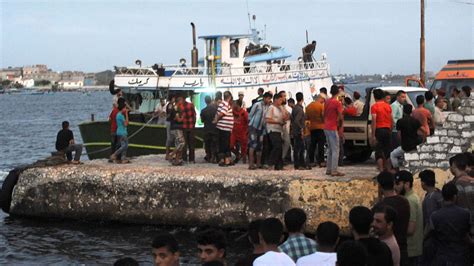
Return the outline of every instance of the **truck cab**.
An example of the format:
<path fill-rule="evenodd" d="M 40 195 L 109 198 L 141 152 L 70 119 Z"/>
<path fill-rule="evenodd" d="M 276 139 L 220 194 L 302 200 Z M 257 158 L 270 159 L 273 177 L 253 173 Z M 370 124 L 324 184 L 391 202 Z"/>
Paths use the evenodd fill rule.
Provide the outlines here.
<path fill-rule="evenodd" d="M 407 104 L 410 104 L 416 108 L 416 97 L 419 95 L 424 95 L 428 89 L 419 87 L 388 86 L 386 87 L 371 87 L 366 89 L 365 103 L 363 111 L 360 116 L 344 116 L 344 133 L 345 139 L 344 148 L 344 152 L 347 159 L 353 162 L 363 162 L 370 158 L 373 150 L 369 143 L 369 139 L 371 132 L 370 126 L 372 121 L 370 110 L 371 106 L 375 103 L 373 92 L 376 89 L 381 89 L 388 92 L 391 96 L 391 104 L 396 100 L 396 93 L 400 90 L 407 92 Z"/>

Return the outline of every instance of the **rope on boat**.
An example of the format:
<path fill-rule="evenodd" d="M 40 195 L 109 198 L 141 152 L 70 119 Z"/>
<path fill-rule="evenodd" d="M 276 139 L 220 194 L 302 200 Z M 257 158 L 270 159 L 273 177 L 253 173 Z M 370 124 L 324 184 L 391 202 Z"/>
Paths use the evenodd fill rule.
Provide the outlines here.
<path fill-rule="evenodd" d="M 129 140 L 133 138 L 135 136 L 140 132 L 156 118 L 154 115 L 150 120 L 149 120 L 142 126 L 136 131 L 131 135 L 128 138 Z M 108 147 L 100 150 L 89 152 L 83 152 L 82 155 L 89 155 L 98 153 L 106 151 L 111 149 L 111 147 Z"/>

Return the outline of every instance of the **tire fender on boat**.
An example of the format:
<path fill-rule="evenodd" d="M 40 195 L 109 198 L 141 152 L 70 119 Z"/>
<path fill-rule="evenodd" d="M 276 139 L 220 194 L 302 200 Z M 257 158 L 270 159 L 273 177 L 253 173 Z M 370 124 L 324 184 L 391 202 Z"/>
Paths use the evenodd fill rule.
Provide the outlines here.
<path fill-rule="evenodd" d="M 9 213 L 10 209 L 10 205 L 12 200 L 12 196 L 13 190 L 18 181 L 20 174 L 23 170 L 16 168 L 12 170 L 11 170 L 8 175 L 3 182 L 2 187 L 0 191 L 0 206 L 3 211 L 7 213 Z"/>

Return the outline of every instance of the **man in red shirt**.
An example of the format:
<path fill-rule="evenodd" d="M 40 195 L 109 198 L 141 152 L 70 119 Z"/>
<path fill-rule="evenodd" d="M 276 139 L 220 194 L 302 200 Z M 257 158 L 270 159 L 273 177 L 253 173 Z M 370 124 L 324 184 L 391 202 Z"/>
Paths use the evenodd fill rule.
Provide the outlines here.
<path fill-rule="evenodd" d="M 379 89 L 374 89 L 373 94 L 376 102 L 371 108 L 372 121 L 371 124 L 371 136 L 370 141 L 372 146 L 375 146 L 375 156 L 377 163 L 378 168 L 380 172 L 388 169 L 387 161 L 390 157 L 391 147 L 391 133 L 393 125 L 392 124 L 392 110 L 390 105 L 386 102 L 385 98 L 385 94 L 383 90 Z"/>
<path fill-rule="evenodd" d="M 344 100 L 345 106 L 344 111 L 344 115 L 351 116 L 357 116 L 357 109 L 354 105 L 352 101 L 349 97 L 345 97 Z"/>
<path fill-rule="evenodd" d="M 416 99 L 416 102 L 418 106 L 412 113 L 412 117 L 419 121 L 421 125 L 420 129 L 419 130 L 419 135 L 423 136 L 423 142 L 426 141 L 426 137 L 429 136 L 430 132 L 430 127 L 434 128 L 435 127 L 434 122 L 434 120 L 430 111 L 424 107 L 425 97 L 422 95 L 418 95 Z"/>
<path fill-rule="evenodd" d="M 338 127 L 341 127 L 343 118 L 342 114 L 343 110 L 341 102 L 338 99 L 339 89 L 336 85 L 332 85 L 330 92 L 333 97 L 326 101 L 325 105 L 324 116 L 324 131 L 328 145 L 327 165 L 327 169 L 326 174 L 333 176 L 344 176 L 344 174 L 337 171 L 338 164 L 339 158 L 339 144 Z"/>
<path fill-rule="evenodd" d="M 118 109 L 118 105 L 121 105 L 121 103 L 125 104 L 125 99 L 123 98 L 118 98 L 117 106 L 114 105 L 112 110 L 109 116 L 109 120 L 111 127 L 111 155 L 114 154 L 120 144 L 120 143 L 116 134 L 117 128 L 116 117 L 120 110 Z M 112 163 L 114 161 L 110 159 L 108 161 Z M 116 159 L 120 160 L 121 158 L 118 156 L 119 157 Z"/>
<path fill-rule="evenodd" d="M 185 147 L 183 150 L 182 157 L 184 161 L 188 161 L 190 163 L 195 163 L 195 148 L 194 144 L 195 140 L 194 131 L 196 120 L 196 113 L 194 105 L 186 100 L 185 100 L 183 104 L 179 106 L 182 116 L 182 124 L 183 134 L 185 141 Z M 189 158 L 187 153 L 189 149 Z"/>
<path fill-rule="evenodd" d="M 243 103 L 241 99 L 235 101 L 233 107 L 234 123 L 231 135 L 230 144 L 232 151 L 236 154 L 236 158 L 234 162 L 236 163 L 242 158 L 243 163 L 246 163 L 247 146 L 247 142 L 248 138 L 247 139 L 248 125 L 249 121 L 248 118 L 248 114 L 245 108 L 242 107 Z M 241 152 L 239 156 L 236 144 L 239 143 Z"/>

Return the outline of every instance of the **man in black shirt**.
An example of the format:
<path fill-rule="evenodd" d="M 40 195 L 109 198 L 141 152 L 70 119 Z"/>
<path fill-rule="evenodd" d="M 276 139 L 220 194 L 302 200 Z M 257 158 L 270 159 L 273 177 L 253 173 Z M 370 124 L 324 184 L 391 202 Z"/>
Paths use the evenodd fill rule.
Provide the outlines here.
<path fill-rule="evenodd" d="M 402 266 L 407 265 L 408 261 L 407 242 L 407 233 L 410 216 L 410 206 L 408 200 L 404 197 L 397 194 L 394 189 L 394 177 L 392 173 L 388 171 L 383 171 L 376 177 L 379 187 L 381 191 L 382 195 L 380 202 L 389 206 L 393 208 L 397 211 L 397 218 L 394 222 L 393 227 L 394 234 L 400 249 L 400 265 Z"/>
<path fill-rule="evenodd" d="M 59 131 L 57 135 L 56 144 L 56 150 L 62 152 L 66 153 L 66 154 L 68 161 L 72 161 L 72 151 L 76 152 L 75 153 L 74 156 L 74 160 L 71 162 L 74 164 L 80 164 L 80 159 L 82 151 L 82 145 L 80 144 L 75 144 L 73 133 L 69 128 L 69 122 L 67 121 L 63 121 L 62 124 L 62 130 Z"/>
<path fill-rule="evenodd" d="M 306 167 L 304 155 L 304 135 L 305 119 L 305 115 L 303 107 L 303 94 L 299 91 L 296 96 L 297 103 L 292 110 L 291 117 L 291 135 L 294 141 L 293 150 L 294 148 L 294 168 L 298 170 L 311 169 Z"/>
<path fill-rule="evenodd" d="M 206 155 L 204 159 L 208 162 L 217 163 L 218 141 L 218 131 L 215 124 L 212 122 L 217 114 L 217 108 L 216 104 L 212 103 L 210 96 L 206 96 L 205 101 L 207 106 L 203 109 L 200 114 L 201 120 L 204 124 L 204 137 L 205 151 Z"/>
<path fill-rule="evenodd" d="M 368 266 L 393 265 L 392 255 L 390 250 L 388 246 L 377 238 L 371 237 L 370 238 L 369 233 L 373 220 L 373 214 L 371 210 L 366 207 L 361 206 L 357 206 L 352 208 L 349 214 L 349 220 L 351 229 L 355 240 L 361 243 L 366 247 L 368 254 Z"/>
<path fill-rule="evenodd" d="M 423 140 L 422 136 L 418 135 L 418 130 L 421 126 L 421 123 L 416 119 L 411 116 L 412 110 L 412 106 L 408 104 L 403 106 L 403 117 L 397 121 L 396 128 L 398 133 L 398 137 L 401 141 L 401 145 L 390 153 L 390 160 L 393 168 L 399 168 L 400 164 L 401 158 L 403 158 L 405 152 L 408 152 L 416 149 L 417 145 L 421 144 Z"/>

